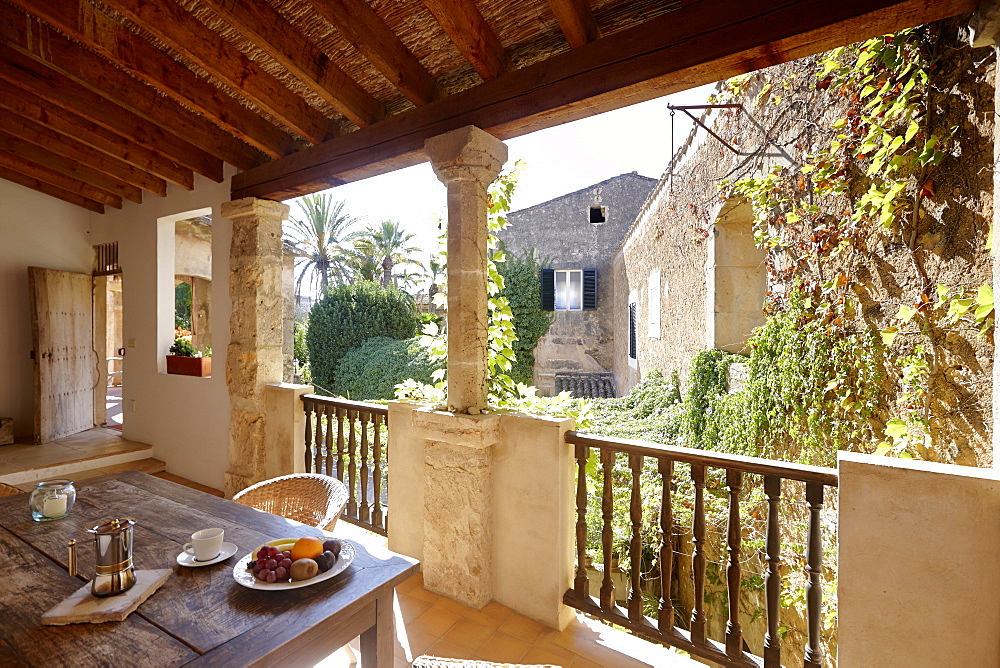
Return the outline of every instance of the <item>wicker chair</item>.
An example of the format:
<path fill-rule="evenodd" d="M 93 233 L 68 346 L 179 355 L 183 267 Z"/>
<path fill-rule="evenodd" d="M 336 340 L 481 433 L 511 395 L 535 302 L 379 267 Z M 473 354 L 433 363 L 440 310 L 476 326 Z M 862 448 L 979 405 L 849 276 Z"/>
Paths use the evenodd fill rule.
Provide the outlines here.
<path fill-rule="evenodd" d="M 233 497 L 233 501 L 259 510 L 277 515 L 328 531 L 333 529 L 347 502 L 348 493 L 344 484 L 336 479 L 325 475 L 305 473 L 282 476 L 260 482 L 239 492 Z"/>
<path fill-rule="evenodd" d="M 419 657 L 411 664 L 411 668 L 559 668 L 550 664 L 523 664 L 497 663 L 480 660 L 466 660 L 424 655 Z"/>
<path fill-rule="evenodd" d="M 4 483 L 0 483 L 0 497 L 10 496 L 25 493 L 24 491 L 18 488 Z"/>

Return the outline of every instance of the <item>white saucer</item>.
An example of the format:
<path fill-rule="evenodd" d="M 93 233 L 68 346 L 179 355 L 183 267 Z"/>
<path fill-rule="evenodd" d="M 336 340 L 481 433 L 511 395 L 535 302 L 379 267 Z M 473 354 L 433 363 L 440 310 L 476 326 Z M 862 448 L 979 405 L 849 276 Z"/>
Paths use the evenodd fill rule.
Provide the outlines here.
<path fill-rule="evenodd" d="M 197 561 L 192 554 L 185 552 L 181 552 L 176 558 L 177 563 L 183 566 L 190 567 L 199 567 L 214 564 L 229 558 L 236 553 L 238 549 L 237 545 L 229 542 L 222 542 L 221 551 L 218 556 L 213 559 L 205 561 Z"/>

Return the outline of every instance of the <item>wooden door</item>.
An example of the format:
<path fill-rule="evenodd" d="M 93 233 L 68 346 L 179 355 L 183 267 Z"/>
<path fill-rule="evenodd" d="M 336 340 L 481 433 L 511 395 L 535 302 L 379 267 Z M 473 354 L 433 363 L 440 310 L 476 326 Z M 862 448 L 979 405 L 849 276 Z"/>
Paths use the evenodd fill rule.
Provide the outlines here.
<path fill-rule="evenodd" d="M 36 443 L 44 443 L 94 427 L 93 394 L 98 372 L 96 354 L 93 348 L 92 301 L 92 278 L 88 275 L 29 266 L 32 337 L 34 352 L 34 391 L 35 395 L 34 436 Z"/>

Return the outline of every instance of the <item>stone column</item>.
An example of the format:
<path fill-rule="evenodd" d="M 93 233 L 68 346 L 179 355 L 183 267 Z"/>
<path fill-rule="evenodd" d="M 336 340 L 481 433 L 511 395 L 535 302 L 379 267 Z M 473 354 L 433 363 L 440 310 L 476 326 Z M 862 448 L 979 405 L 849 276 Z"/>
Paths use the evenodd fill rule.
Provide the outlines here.
<path fill-rule="evenodd" d="M 448 257 L 447 266 L 448 288 L 448 402 L 451 411 L 463 413 L 477 413 L 486 406 L 487 398 L 487 187 L 495 178 L 507 158 L 507 147 L 499 140 L 474 126 L 467 126 L 430 139 L 425 142 L 425 151 L 437 176 L 447 187 L 448 231 Z"/>
<path fill-rule="evenodd" d="M 232 238 L 230 254 L 231 337 L 227 355 L 226 376 L 231 405 L 229 447 L 229 468 L 225 475 L 224 490 L 227 496 L 265 478 L 267 469 L 265 439 L 265 389 L 268 384 L 281 382 L 283 369 L 282 222 L 290 212 L 287 205 L 267 200 L 245 198 L 222 204 L 221 215 L 232 221 Z"/>

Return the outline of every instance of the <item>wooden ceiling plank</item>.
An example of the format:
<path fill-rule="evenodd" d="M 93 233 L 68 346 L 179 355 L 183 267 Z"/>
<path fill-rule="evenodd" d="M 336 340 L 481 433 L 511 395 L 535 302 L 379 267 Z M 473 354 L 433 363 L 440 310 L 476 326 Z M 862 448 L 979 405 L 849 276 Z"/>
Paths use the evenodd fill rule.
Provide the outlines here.
<path fill-rule="evenodd" d="M 352 79 L 267 2 L 248 3 L 244 0 L 201 0 L 205 4 L 308 87 L 314 93 L 333 106 L 358 126 L 367 126 L 385 117 L 384 106 Z M 38 0 L 18 0 L 22 2 L 34 2 Z"/>
<path fill-rule="evenodd" d="M 103 214 L 105 210 L 103 204 L 51 185 L 38 179 L 20 173 L 0 165 L 0 177 L 7 180 L 44 194 L 84 208 L 96 213 Z"/>
<path fill-rule="evenodd" d="M 108 100 L 57 72 L 0 44 L 0 79 L 48 103 L 76 114 L 97 125 L 128 138 L 134 143 L 156 152 L 216 182 L 223 181 L 223 161 L 192 144 Z"/>
<path fill-rule="evenodd" d="M 142 190 L 84 164 L 57 154 L 0 130 L 0 146 L 9 153 L 18 155 L 27 160 L 93 186 L 137 203 L 142 203 Z"/>
<path fill-rule="evenodd" d="M 397 88 L 416 106 L 426 104 L 439 96 L 436 81 L 413 54 L 372 9 L 366 0 L 305 0 L 315 11 L 329 22 Z"/>
<path fill-rule="evenodd" d="M 54 153 L 81 163 L 136 187 L 146 190 L 162 197 L 166 195 L 166 181 L 126 163 L 88 147 L 76 140 L 32 121 L 14 114 L 0 114 L 0 130 Z"/>
<path fill-rule="evenodd" d="M 108 5 L 157 37 L 171 48 L 187 57 L 209 73 L 233 87 L 282 123 L 312 143 L 318 143 L 337 133 L 335 124 L 261 67 L 175 2 L 147 2 L 143 0 L 104 0 Z"/>
<path fill-rule="evenodd" d="M 75 138 L 84 144 L 166 180 L 187 190 L 193 190 L 193 173 L 171 159 L 134 142 L 119 134 L 94 123 L 79 115 L 24 92 L 15 86 L 0 81 L 0 107 L 70 137 Z"/>
<path fill-rule="evenodd" d="M 242 169 L 248 168 L 261 163 L 265 160 L 258 150 L 239 140 L 208 120 L 158 92 L 155 88 L 140 81 L 89 50 L 84 49 L 37 19 L 26 15 L 0 2 L 0 39 L 19 52 L 62 73 L 107 98 L 170 131 L 183 134 L 185 138 L 205 150 Z"/>
<path fill-rule="evenodd" d="M 852 3 L 830 3 L 825 0 L 719 0 L 714 3 L 696 3 L 444 99 L 392 117 L 383 122 L 234 176 L 232 183 L 233 199 L 249 196 L 283 200 L 423 162 L 424 140 L 471 123 L 505 139 L 802 57 L 906 27 L 973 11 L 977 0 L 868 0 Z"/>
<path fill-rule="evenodd" d="M 485 81 L 493 80 L 508 69 L 509 64 L 506 58 L 504 49 L 496 34 L 486 21 L 473 0 L 423 0 L 423 3 L 434 16 L 439 24 L 462 54 Z"/>
<path fill-rule="evenodd" d="M 174 100 L 195 110 L 218 125 L 271 157 L 280 157 L 300 148 L 291 136 L 243 104 L 177 63 L 168 55 L 124 26 L 86 0 L 8 0 L 29 14 L 42 19 L 94 51 L 104 56 Z"/>
<path fill-rule="evenodd" d="M 120 209 L 122 205 L 122 197 L 110 193 L 36 163 L 16 154 L 0 149 L 0 164 L 3 168 L 20 174 L 104 205 L 109 205 Z"/>
<path fill-rule="evenodd" d="M 547 0 L 559 26 L 571 48 L 577 48 L 600 38 L 600 32 L 592 12 L 589 0 Z"/>

